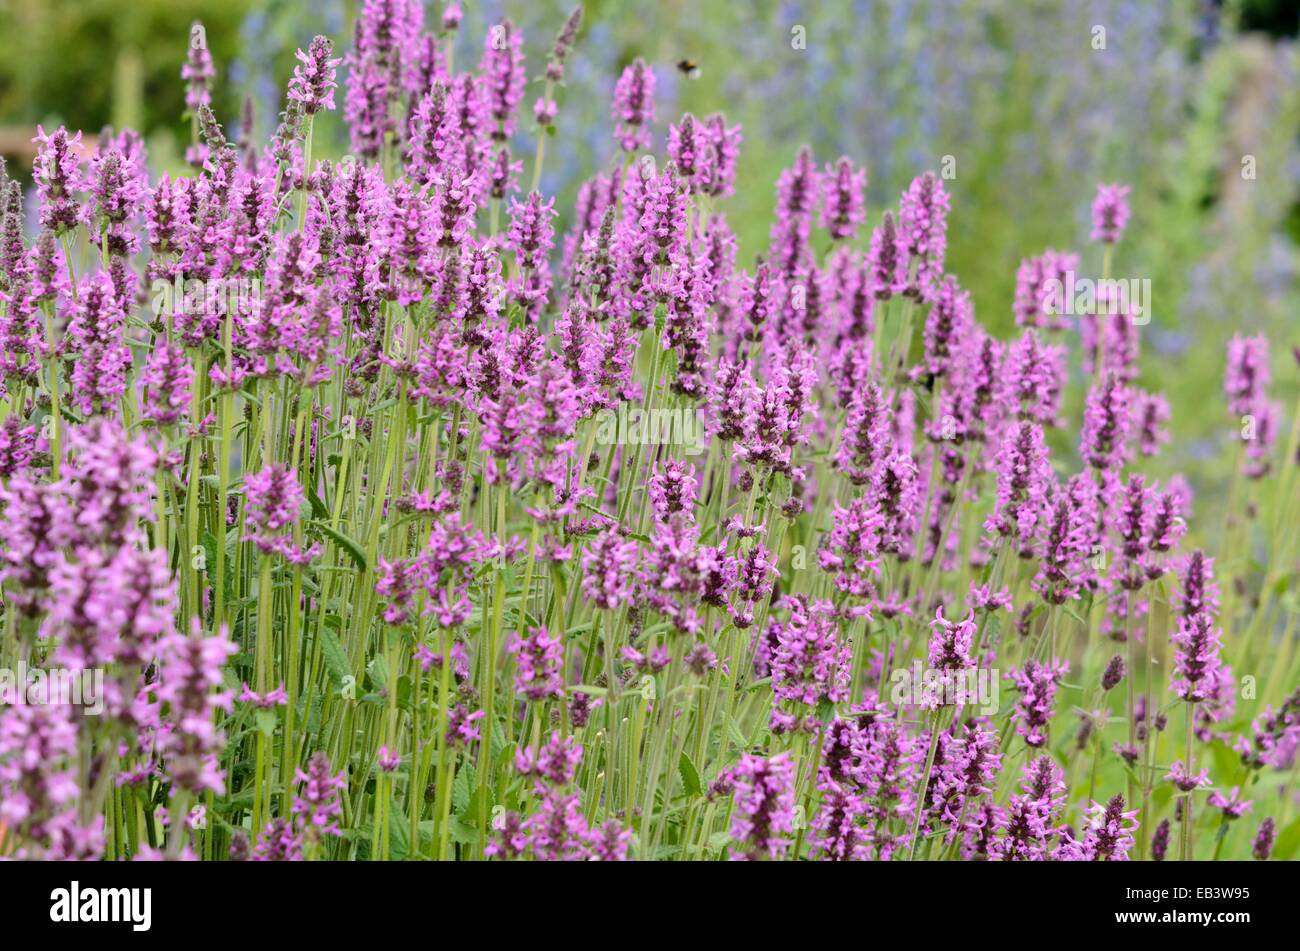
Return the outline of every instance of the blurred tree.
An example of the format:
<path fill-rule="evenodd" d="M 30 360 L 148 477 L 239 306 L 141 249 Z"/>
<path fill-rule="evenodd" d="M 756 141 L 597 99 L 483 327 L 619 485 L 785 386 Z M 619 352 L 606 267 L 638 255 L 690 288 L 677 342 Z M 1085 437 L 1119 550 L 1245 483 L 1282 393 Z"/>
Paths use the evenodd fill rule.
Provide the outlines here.
<path fill-rule="evenodd" d="M 166 128 L 188 139 L 188 126 L 183 122 L 184 93 L 180 75 L 192 20 L 202 20 L 218 72 L 214 103 L 220 115 L 236 115 L 239 105 L 238 91 L 220 80 L 240 49 L 240 27 L 250 7 L 250 0 L 136 0 L 128 4 L 117 0 L 0 0 L 0 126 L 29 126 L 54 120 L 92 135 L 106 124 L 134 126 L 147 133 Z"/>
<path fill-rule="evenodd" d="M 1286 36 L 1295 37 L 1300 31 L 1300 5 L 1293 0 L 1245 0 L 1240 5 L 1240 28 L 1245 31 L 1261 31 L 1280 37 Z"/>

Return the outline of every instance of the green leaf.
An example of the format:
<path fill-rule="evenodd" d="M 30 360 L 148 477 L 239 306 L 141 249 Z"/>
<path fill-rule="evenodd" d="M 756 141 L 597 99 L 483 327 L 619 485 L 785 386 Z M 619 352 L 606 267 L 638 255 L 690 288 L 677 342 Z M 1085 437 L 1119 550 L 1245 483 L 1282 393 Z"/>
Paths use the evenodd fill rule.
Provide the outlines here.
<path fill-rule="evenodd" d="M 478 839 L 478 830 L 464 822 L 457 816 L 451 816 L 449 826 L 451 840 L 456 844 L 469 846 L 476 844 Z"/>
<path fill-rule="evenodd" d="M 321 714 L 323 709 L 324 697 L 321 693 L 317 693 L 312 696 L 309 710 L 306 719 L 308 732 L 313 734 L 319 732 L 321 724 Z"/>
<path fill-rule="evenodd" d="M 264 735 L 269 738 L 273 736 L 278 722 L 278 715 L 274 709 L 258 709 L 255 714 L 255 720 L 258 730 Z"/>
<path fill-rule="evenodd" d="M 728 716 L 727 725 L 732 739 L 740 749 L 745 750 L 748 744 L 747 740 L 734 718 Z"/>
<path fill-rule="evenodd" d="M 327 624 L 323 624 L 318 632 L 322 655 L 331 681 L 335 687 L 342 687 L 347 677 L 351 676 L 351 670 L 346 651 L 334 629 Z"/>
<path fill-rule="evenodd" d="M 1215 772 L 1221 776 L 1230 776 L 1235 775 L 1239 767 L 1240 759 L 1226 744 L 1219 742 L 1213 742 L 1211 747 L 1215 765 Z"/>
<path fill-rule="evenodd" d="M 383 660 L 378 657 L 374 657 L 366 668 L 366 670 L 372 685 L 378 690 L 383 690 L 387 684 L 388 680 L 388 670 Z"/>
<path fill-rule="evenodd" d="M 686 752 L 684 751 L 680 754 L 679 763 L 679 770 L 685 789 L 689 796 L 697 797 L 702 794 L 702 787 L 698 771 Z"/>
<path fill-rule="evenodd" d="M 1271 857 L 1280 861 L 1290 860 L 1300 846 L 1300 816 L 1289 824 L 1279 835 Z"/>
<path fill-rule="evenodd" d="M 410 853 L 410 844 L 408 819 L 400 810 L 394 809 L 389 816 L 389 824 L 388 843 L 389 855 L 394 861 L 403 859 Z"/>
<path fill-rule="evenodd" d="M 465 813 L 470 803 L 473 790 L 476 786 L 474 775 L 474 768 L 472 764 L 466 764 L 457 771 L 452 786 L 452 805 L 455 813 Z"/>
<path fill-rule="evenodd" d="M 729 845 L 731 841 L 731 837 L 728 831 L 724 830 L 713 833 L 708 840 L 708 845 L 711 850 L 719 850 Z"/>
<path fill-rule="evenodd" d="M 325 504 L 316 491 L 315 487 L 310 484 L 306 486 L 306 493 L 312 509 L 313 516 L 318 519 L 322 520 L 328 518 L 330 514 L 328 509 Z"/>
<path fill-rule="evenodd" d="M 312 520 L 309 525 L 334 542 L 349 554 L 360 571 L 365 571 L 367 567 L 367 561 L 366 554 L 358 543 L 343 533 L 336 531 L 329 525 L 319 520 Z"/>
<path fill-rule="evenodd" d="M 206 530 L 202 532 L 202 545 L 205 555 L 205 559 L 207 563 L 215 566 L 217 559 L 217 547 L 219 543 L 218 539 L 209 531 Z"/>
<path fill-rule="evenodd" d="M 402 710 L 410 711 L 411 707 L 413 688 L 411 678 L 405 674 L 398 677 L 397 690 L 397 706 Z"/>
<path fill-rule="evenodd" d="M 202 534 L 202 543 L 208 568 L 209 576 L 215 580 L 215 573 L 218 556 L 218 546 L 222 542 L 210 532 L 205 530 Z M 230 603 L 233 599 L 234 571 L 226 570 L 223 581 L 223 585 L 226 602 Z M 226 562 L 228 566 L 233 562 L 233 558 L 227 557 Z M 230 545 L 226 544 L 227 556 L 230 552 Z"/>

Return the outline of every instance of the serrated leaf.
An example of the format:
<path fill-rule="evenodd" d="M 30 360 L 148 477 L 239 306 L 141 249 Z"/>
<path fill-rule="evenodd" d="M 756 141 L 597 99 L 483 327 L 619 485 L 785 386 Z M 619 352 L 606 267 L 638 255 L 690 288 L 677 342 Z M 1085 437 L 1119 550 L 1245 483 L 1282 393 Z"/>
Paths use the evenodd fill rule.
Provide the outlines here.
<path fill-rule="evenodd" d="M 389 857 L 394 860 L 404 859 L 410 852 L 409 826 L 407 817 L 402 814 L 400 810 L 394 809 L 389 816 L 389 824 L 388 843 Z"/>
<path fill-rule="evenodd" d="M 684 751 L 680 754 L 679 763 L 679 770 L 685 790 L 690 796 L 699 797 L 702 793 L 702 787 L 698 771 L 686 752 Z"/>
<path fill-rule="evenodd" d="M 342 687 L 346 679 L 351 676 L 351 670 L 346 651 L 331 624 L 327 623 L 322 625 L 318 632 L 322 656 L 331 681 L 335 687 Z M 327 616 L 326 621 L 330 620 Z"/>
<path fill-rule="evenodd" d="M 374 657 L 366 668 L 371 683 L 379 690 L 383 690 L 387 683 L 388 677 L 388 670 L 386 665 L 380 657 Z"/>
<path fill-rule="evenodd" d="M 733 741 L 739 747 L 743 750 L 747 745 L 747 739 L 739 727 L 734 718 L 729 717 L 727 721 L 727 726 Z"/>
<path fill-rule="evenodd" d="M 464 822 L 458 816 L 451 816 L 449 825 L 451 841 L 459 845 L 475 845 L 478 838 L 478 830 Z"/>
<path fill-rule="evenodd" d="M 457 771 L 452 786 L 452 808 L 457 813 L 462 813 L 466 811 L 470 803 L 473 790 L 475 786 L 473 774 L 474 770 L 473 765 L 467 764 Z"/>
<path fill-rule="evenodd" d="M 209 531 L 204 530 L 202 534 L 202 543 L 209 572 L 214 572 L 218 559 L 218 547 L 221 543 L 219 539 Z M 234 585 L 234 572 L 226 570 L 223 582 L 226 603 L 233 601 Z M 228 557 L 226 561 L 227 565 L 231 565 L 232 559 Z M 229 553 L 230 547 L 228 543 L 226 549 Z"/>
<path fill-rule="evenodd" d="M 325 504 L 316 491 L 315 487 L 311 485 L 306 485 L 306 492 L 312 511 L 313 515 L 316 519 L 323 520 L 329 518 L 330 514 L 328 509 Z"/>
<path fill-rule="evenodd" d="M 217 559 L 217 548 L 219 543 L 217 537 L 205 529 L 202 533 L 202 545 L 207 563 L 215 566 Z"/>
<path fill-rule="evenodd" d="M 335 530 L 327 524 L 319 520 L 312 520 L 309 525 L 331 540 L 348 553 L 360 571 L 365 571 L 367 567 L 367 557 L 360 545 L 354 540 L 341 532 Z"/>

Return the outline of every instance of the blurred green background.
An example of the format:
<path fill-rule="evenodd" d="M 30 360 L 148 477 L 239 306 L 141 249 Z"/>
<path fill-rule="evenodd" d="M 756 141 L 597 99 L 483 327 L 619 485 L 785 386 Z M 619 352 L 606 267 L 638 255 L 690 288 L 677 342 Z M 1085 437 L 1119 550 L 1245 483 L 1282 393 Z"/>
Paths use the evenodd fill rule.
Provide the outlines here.
<path fill-rule="evenodd" d="M 1234 332 L 1268 331 L 1273 341 L 1275 393 L 1290 413 L 1296 398 L 1300 254 L 1300 63 L 1295 40 L 1300 7 L 1294 0 L 1123 2 L 1103 0 L 926 0 L 802 2 L 763 0 L 593 0 L 560 96 L 559 134 L 549 150 L 543 184 L 567 219 L 578 183 L 608 162 L 613 152 L 609 101 L 616 76 L 635 55 L 648 58 L 658 76 L 656 146 L 663 149 L 667 124 L 688 110 L 700 116 L 721 109 L 744 126 L 738 193 L 725 207 L 747 261 L 765 246 L 776 177 L 803 141 L 826 163 L 845 153 L 868 166 L 872 222 L 916 174 L 954 157 L 949 267 L 973 293 L 980 320 L 1004 337 L 1011 333 L 1011 303 L 1018 262 L 1048 246 L 1084 252 L 1084 270 L 1100 268 L 1098 250 L 1088 245 L 1088 209 L 1097 181 L 1125 181 L 1133 185 L 1134 219 L 1116 257 L 1116 275 L 1152 279 L 1154 320 L 1143 332 L 1143 386 L 1166 391 L 1175 407 L 1174 443 L 1155 475 L 1181 468 L 1202 493 L 1218 494 L 1227 478 L 1227 418 L 1220 395 L 1224 343 Z M 0 0 L 0 148 L 22 171 L 36 123 L 69 125 L 92 136 L 107 124 L 144 130 L 155 170 L 177 170 L 189 136 L 179 75 L 191 20 L 201 19 L 218 70 L 213 103 L 219 118 L 236 129 L 245 96 L 256 104 L 255 138 L 270 134 L 297 48 L 322 31 L 345 50 L 359 2 L 103 0 Z M 509 15 L 525 35 L 530 77 L 537 76 L 572 0 L 467 3 L 457 48 L 458 69 L 477 64 L 487 26 Z M 316 130 L 318 156 L 342 155 L 348 140 L 339 112 Z M 685 56 L 700 62 L 700 78 L 688 80 L 672 65 Z M 524 121 L 516 149 L 531 154 L 531 123 Z M 1254 156 L 1255 179 L 1242 177 L 1243 157 Z M 426 4 L 426 23 L 437 23 L 441 4 Z M 806 48 L 791 41 L 801 27 Z"/>

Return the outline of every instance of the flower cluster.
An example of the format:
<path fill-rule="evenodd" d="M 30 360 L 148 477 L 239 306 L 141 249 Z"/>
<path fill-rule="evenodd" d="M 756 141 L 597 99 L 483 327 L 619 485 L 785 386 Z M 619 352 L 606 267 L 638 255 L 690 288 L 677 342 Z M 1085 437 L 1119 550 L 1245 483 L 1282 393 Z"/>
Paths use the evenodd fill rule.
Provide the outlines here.
<path fill-rule="evenodd" d="M 491 22 L 471 63 L 459 3 L 430 20 L 416 0 L 364 0 L 346 52 L 319 35 L 299 50 L 274 136 L 255 142 L 251 113 L 227 136 L 216 70 L 200 24 L 177 49 L 191 118 L 185 175 L 158 174 L 141 135 L 108 129 L 92 143 L 62 128 L 35 135 L 34 203 L 0 170 L 0 693 L 68 688 L 60 703 L 0 703 L 0 857 L 74 859 L 388 860 L 1111 860 L 1166 857 L 1175 836 L 1181 856 L 1290 857 L 1296 846 L 1269 794 L 1300 756 L 1295 632 L 1283 623 L 1294 591 L 1295 427 L 1274 397 L 1291 393 L 1255 329 L 1228 340 L 1224 396 L 1240 438 L 1222 506 L 1209 447 L 1174 441 L 1187 421 L 1179 390 L 1156 391 L 1151 336 L 1112 287 L 1075 321 L 1067 289 L 1099 265 L 1104 279 L 1146 243 L 1131 236 L 1129 185 L 1098 188 L 1089 254 L 1014 247 L 1014 299 L 991 304 L 962 264 L 989 223 L 967 218 L 947 172 L 910 169 L 891 196 L 878 157 L 791 147 L 769 185 L 771 220 L 755 224 L 763 190 L 742 176 L 741 130 L 721 113 L 661 115 L 678 91 L 636 52 L 612 85 L 613 134 L 594 137 L 590 176 L 557 201 L 546 161 L 579 161 L 565 114 L 596 61 L 578 57 L 584 12 L 573 11 L 540 62 L 516 21 Z M 1263 670 L 1253 692 L 1238 689 L 1239 673 Z"/>

